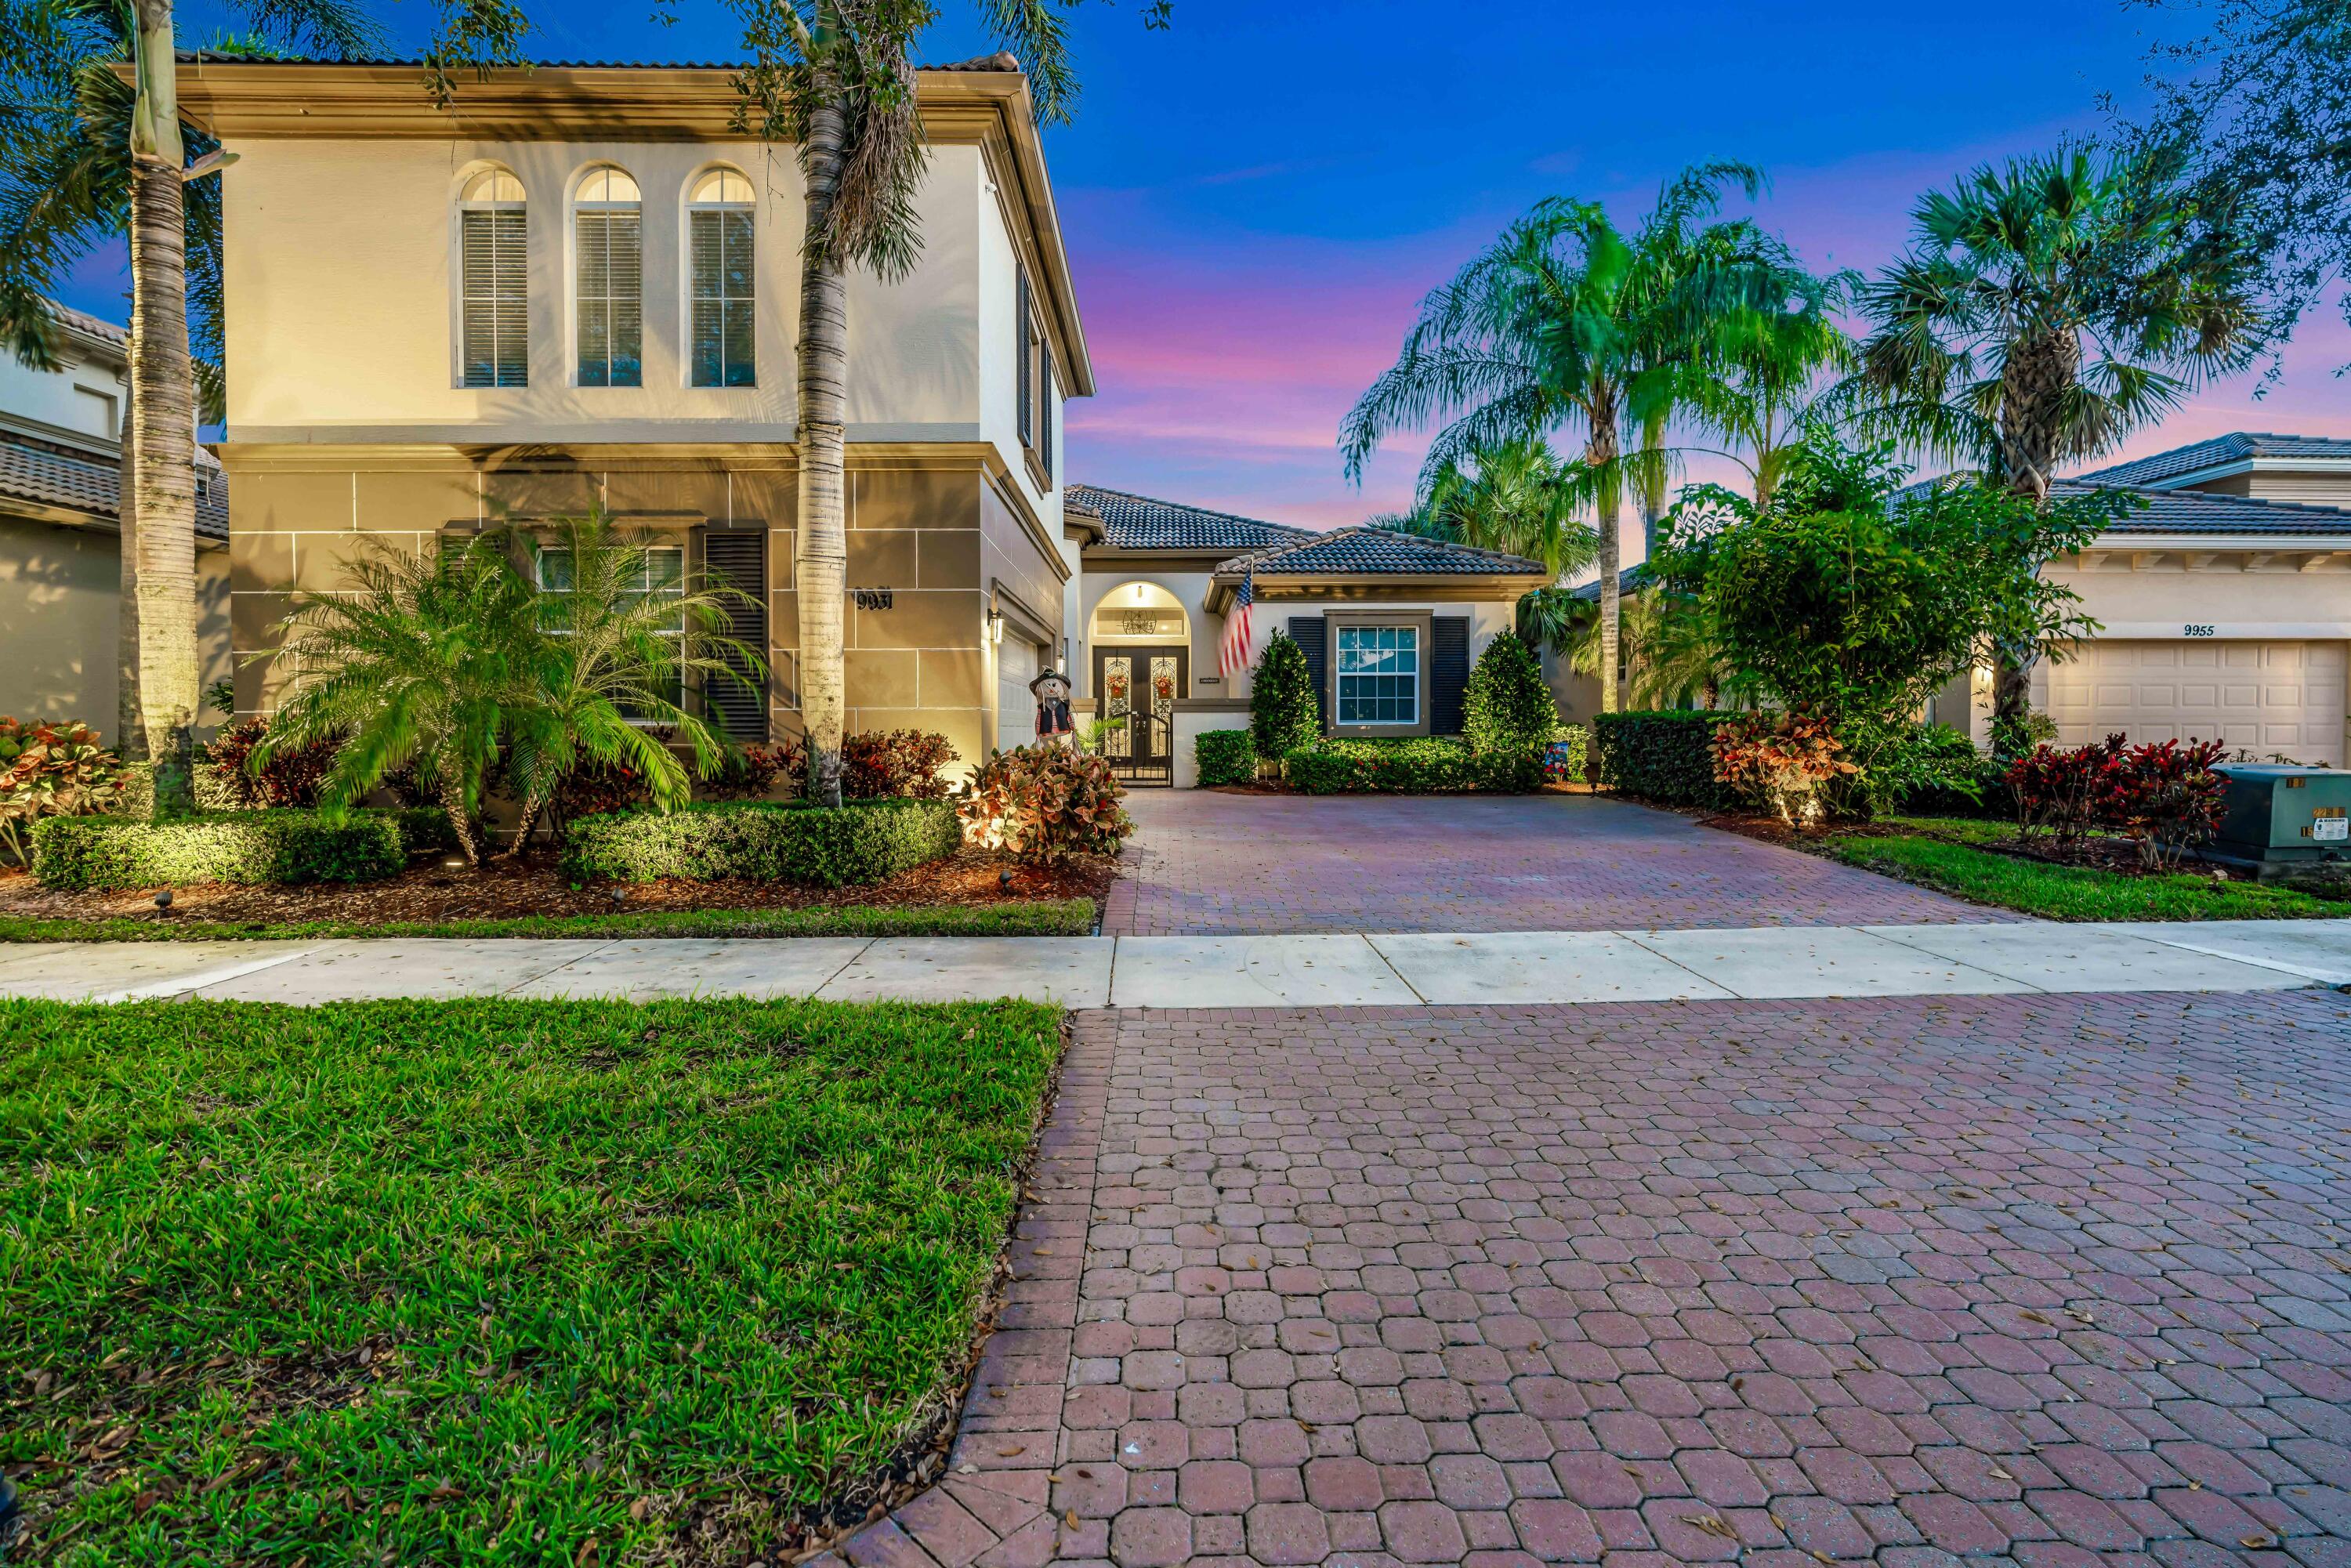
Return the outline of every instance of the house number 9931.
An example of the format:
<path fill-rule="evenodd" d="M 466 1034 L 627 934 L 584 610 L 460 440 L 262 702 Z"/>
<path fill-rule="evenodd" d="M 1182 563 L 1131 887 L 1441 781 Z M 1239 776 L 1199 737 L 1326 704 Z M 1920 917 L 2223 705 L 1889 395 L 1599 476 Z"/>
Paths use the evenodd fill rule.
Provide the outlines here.
<path fill-rule="evenodd" d="M 852 602 L 857 609 L 870 611 L 888 610 L 893 608 L 893 590 L 885 588 L 876 589 L 852 589 Z"/>
<path fill-rule="evenodd" d="M 2189 623 L 2183 626 L 2183 636 L 2189 638 L 2210 638 L 2216 636 L 2216 627 L 2211 624 Z"/>

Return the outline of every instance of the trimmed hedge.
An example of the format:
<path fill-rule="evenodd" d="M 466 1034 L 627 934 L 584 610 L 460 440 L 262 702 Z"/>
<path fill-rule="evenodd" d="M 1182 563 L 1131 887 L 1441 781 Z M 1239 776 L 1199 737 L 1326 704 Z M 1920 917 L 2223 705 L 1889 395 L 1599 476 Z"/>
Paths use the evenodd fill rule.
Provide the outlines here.
<path fill-rule="evenodd" d="M 1524 792 L 1542 780 L 1539 758 L 1477 754 L 1458 737 L 1364 739 L 1328 737 L 1290 752 L 1284 758 L 1284 777 L 1291 788 L 1305 794 L 1370 793 L 1444 793 L 1471 791 Z"/>
<path fill-rule="evenodd" d="M 1716 780 L 1711 742 L 1715 727 L 1735 715 L 1697 710 L 1603 713 L 1593 716 L 1591 737 L 1590 775 L 1596 783 L 1663 804 L 1722 809 L 1737 803 L 1737 793 Z"/>
<path fill-rule="evenodd" d="M 50 818 L 35 824 L 33 873 L 47 887 L 74 890 L 104 890 L 204 883 L 287 884 L 371 881 L 394 875 L 405 865 L 402 821 L 392 813 L 362 810 L 332 824 L 313 810 L 262 810 L 204 814 L 160 822 L 117 817 Z"/>
<path fill-rule="evenodd" d="M 1251 782 L 1255 776 L 1256 754 L 1251 730 L 1245 729 L 1207 730 L 1196 736 L 1196 757 L 1200 788 Z"/>
<path fill-rule="evenodd" d="M 755 801 L 695 803 L 667 813 L 632 811 L 590 816 L 571 824 L 560 866 L 574 880 L 648 881 L 667 876 L 696 881 L 741 880 L 801 883 L 830 886 L 874 882 L 956 852 L 963 833 L 952 801 L 878 799 L 833 808 Z"/>

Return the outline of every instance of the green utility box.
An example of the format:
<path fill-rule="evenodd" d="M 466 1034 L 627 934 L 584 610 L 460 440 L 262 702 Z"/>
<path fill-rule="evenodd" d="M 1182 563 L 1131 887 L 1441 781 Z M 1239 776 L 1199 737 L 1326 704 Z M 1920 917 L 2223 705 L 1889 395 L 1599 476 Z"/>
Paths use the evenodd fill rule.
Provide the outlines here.
<path fill-rule="evenodd" d="M 2263 881 L 2334 862 L 2351 867 L 2351 771 L 2275 764 L 2222 764 L 2214 769 L 2226 779 L 2222 821 L 2214 841 L 2205 851 L 2207 857 L 2226 863 L 2254 868 Z"/>

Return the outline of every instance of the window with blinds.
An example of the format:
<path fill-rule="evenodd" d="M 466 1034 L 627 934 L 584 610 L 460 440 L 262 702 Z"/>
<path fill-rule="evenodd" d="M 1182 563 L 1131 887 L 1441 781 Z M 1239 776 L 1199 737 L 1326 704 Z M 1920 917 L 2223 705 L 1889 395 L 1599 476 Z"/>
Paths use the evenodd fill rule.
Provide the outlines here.
<path fill-rule="evenodd" d="M 611 168 L 591 170 L 580 191 L 575 214 L 575 295 L 579 384 L 582 386 L 637 386 L 642 384 L 642 215 L 637 185 L 624 172 Z"/>
<path fill-rule="evenodd" d="M 469 387 L 522 386 L 528 384 L 527 214 L 523 187 L 510 172 L 493 169 L 475 176 L 466 187 L 460 213 L 461 332 L 461 384 Z"/>
<path fill-rule="evenodd" d="M 697 184 L 688 209 L 690 287 L 689 355 L 691 384 L 701 388 L 756 385 L 755 337 L 754 235 L 750 184 L 743 175 L 728 169 L 706 173 Z"/>
<path fill-rule="evenodd" d="M 1054 466 L 1057 378 L 1049 353 L 1040 353 L 1039 414 L 1040 437 L 1038 444 L 1038 455 L 1049 491 L 1051 486 Z"/>
<path fill-rule="evenodd" d="M 1019 439 L 1024 446 L 1033 445 L 1033 359 L 1036 346 L 1029 283 L 1024 270 L 1016 267 L 1016 357 L 1018 363 L 1016 377 L 1017 425 Z"/>

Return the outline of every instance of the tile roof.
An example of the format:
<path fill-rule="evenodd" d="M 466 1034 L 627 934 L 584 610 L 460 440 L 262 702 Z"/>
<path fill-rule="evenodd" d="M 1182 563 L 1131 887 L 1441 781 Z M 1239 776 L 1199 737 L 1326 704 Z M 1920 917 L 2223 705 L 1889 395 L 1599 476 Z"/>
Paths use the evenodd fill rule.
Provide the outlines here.
<path fill-rule="evenodd" d="M 97 519 L 120 522 L 120 469 L 117 464 L 71 455 L 20 442 L 0 439 L 0 508 L 9 498 L 81 512 Z M 196 527 L 199 536 L 218 539 L 227 538 L 226 482 L 215 465 L 200 465 Z"/>
<path fill-rule="evenodd" d="M 2053 493 L 2086 494 L 2100 488 L 2127 488 L 2141 497 L 2147 505 L 2112 524 L 2106 534 L 2304 537 L 2351 535 L 2351 510 L 2309 504 L 2243 497 L 2197 490 L 2093 485 L 2085 480 L 2061 481 L 2053 486 Z"/>
<path fill-rule="evenodd" d="M 1122 549 L 1216 550 L 1249 550 L 1313 538 L 1312 531 L 1085 485 L 1068 485 L 1065 498 L 1094 513 L 1102 520 L 1107 546 Z"/>
<path fill-rule="evenodd" d="M 1522 557 L 1429 539 L 1370 523 L 1343 528 L 1253 551 L 1218 564 L 1217 576 L 1238 576 L 1245 568 L 1262 575 L 1547 575 L 1541 563 Z"/>
<path fill-rule="evenodd" d="M 2237 432 L 2079 476 L 2076 482 L 2126 486 L 2160 486 L 2163 481 L 2216 466 L 2260 458 L 2334 458 L 2351 465 L 2351 438 L 2306 436 L 2267 433 Z"/>

